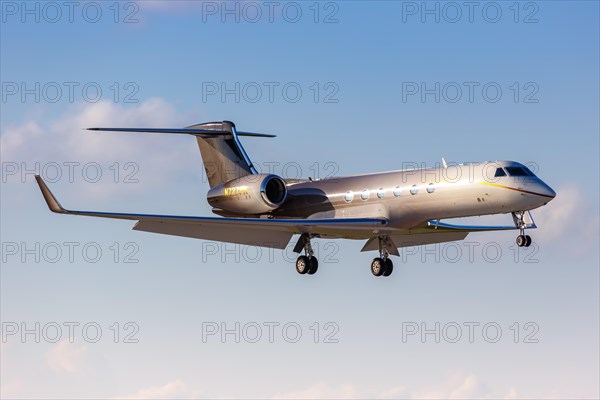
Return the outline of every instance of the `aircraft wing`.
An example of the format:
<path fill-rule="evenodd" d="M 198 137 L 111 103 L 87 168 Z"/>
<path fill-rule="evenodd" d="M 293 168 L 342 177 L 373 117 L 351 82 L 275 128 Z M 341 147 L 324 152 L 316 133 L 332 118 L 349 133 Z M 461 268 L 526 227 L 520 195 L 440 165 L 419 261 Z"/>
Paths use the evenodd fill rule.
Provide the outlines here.
<path fill-rule="evenodd" d="M 244 218 L 231 218 L 184 216 L 157 215 L 68 210 L 62 207 L 40 176 L 35 177 L 44 198 L 50 210 L 55 213 L 139 221 L 133 228 L 135 230 L 179 236 L 243 244 L 284 249 L 294 234 L 310 233 L 325 236 L 353 238 L 365 238 L 373 236 L 386 229 L 388 220 L 381 218 L 293 219 Z"/>

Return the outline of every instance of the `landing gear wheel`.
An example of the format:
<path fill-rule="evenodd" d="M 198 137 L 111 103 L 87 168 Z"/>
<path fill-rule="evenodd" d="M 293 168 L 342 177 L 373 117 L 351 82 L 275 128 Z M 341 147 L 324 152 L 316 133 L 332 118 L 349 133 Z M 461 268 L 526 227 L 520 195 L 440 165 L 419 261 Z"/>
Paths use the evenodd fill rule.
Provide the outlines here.
<path fill-rule="evenodd" d="M 519 235 L 518 237 L 517 235 L 516 243 L 519 247 L 523 247 L 526 246 L 527 240 L 525 235 Z"/>
<path fill-rule="evenodd" d="M 312 275 L 316 273 L 318 269 L 318 261 L 316 257 L 312 256 L 311 256 L 309 260 L 310 262 L 310 267 L 307 273 L 310 275 Z"/>
<path fill-rule="evenodd" d="M 316 273 L 318 269 L 318 261 L 314 254 L 311 244 L 311 237 L 308 233 L 303 233 L 298 240 L 294 248 L 294 252 L 299 253 L 304 250 L 304 255 L 299 256 L 296 261 L 296 269 L 298 273 L 303 274 L 307 274 L 312 275 Z"/>
<path fill-rule="evenodd" d="M 532 241 L 531 237 L 529 235 L 525 235 L 526 242 L 525 243 L 524 247 L 529 247 L 531 245 Z"/>
<path fill-rule="evenodd" d="M 296 265 L 296 269 L 298 273 L 302 274 L 306 274 L 310 269 L 310 261 L 308 257 L 306 256 L 300 256 L 297 258 Z"/>
<path fill-rule="evenodd" d="M 384 264 L 385 268 L 383 273 L 382 275 L 386 277 L 391 275 L 393 271 L 393 263 L 391 259 L 387 258 L 386 260 L 385 258 Z"/>
<path fill-rule="evenodd" d="M 383 259 L 378 257 L 379 258 L 374 258 L 371 264 L 371 271 L 374 276 L 380 276 L 384 273 L 385 269 L 385 263 Z"/>

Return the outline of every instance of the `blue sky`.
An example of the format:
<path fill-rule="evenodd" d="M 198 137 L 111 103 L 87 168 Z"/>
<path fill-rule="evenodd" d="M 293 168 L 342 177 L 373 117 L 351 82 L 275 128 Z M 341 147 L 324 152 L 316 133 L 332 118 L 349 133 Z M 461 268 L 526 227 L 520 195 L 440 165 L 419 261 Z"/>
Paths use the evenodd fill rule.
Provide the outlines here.
<path fill-rule="evenodd" d="M 9 397 L 440 397 L 598 397 L 599 279 L 598 275 L 599 7 L 597 2 L 475 2 L 472 19 L 462 3 L 427 2 L 439 15 L 424 13 L 422 2 L 275 2 L 272 23 L 265 3 L 177 2 L 118 2 L 117 6 L 111 3 L 76 2 L 72 23 L 62 3 L 27 3 L 34 14 L 24 13 L 22 2 L 2 2 L 1 47 L 2 260 L 0 306 L 3 333 L 15 325 L 27 327 L 95 323 L 103 330 L 102 340 L 92 344 L 77 330 L 72 344 L 63 336 L 57 343 L 10 334 L 2 344 L 2 395 Z M 307 279 L 294 272 L 292 254 L 131 231 L 129 222 L 57 216 L 48 212 L 29 171 L 40 170 L 63 205 L 71 208 L 210 216 L 205 197 L 208 187 L 194 139 L 185 137 L 84 132 L 90 126 L 182 126 L 220 119 L 234 120 L 239 129 L 278 134 L 277 139 L 244 139 L 244 146 L 255 164 L 286 176 L 344 175 L 397 169 L 415 164 L 505 159 L 530 163 L 559 196 L 533 215 L 539 227 L 532 235 L 536 246 L 516 253 L 513 231 L 472 235 L 456 246 L 406 250 L 390 279 L 374 279 L 367 268 L 374 254 L 359 252 L 362 242 L 319 241 L 320 264 L 319 274 Z M 202 340 L 210 323 L 235 329 L 236 321 L 242 327 L 295 324 L 303 330 L 302 340 L 291 344 L 277 330 L 272 344 L 263 337 L 258 343 L 215 335 Z M 477 330 L 472 344 L 464 335 L 457 343 L 416 335 L 402 339 L 409 324 L 466 328 L 470 322 L 501 327 L 503 337 L 492 344 Z M 138 343 L 123 343 L 126 322 L 136 323 Z M 334 323 L 336 343 L 325 343 L 327 322 Z M 535 330 L 536 343 L 525 343 L 525 336 Z M 238 14 L 224 14 L 224 7 L 237 7 Z M 457 4 L 462 16 L 452 23 Z M 65 243 L 74 243 L 72 260 Z M 115 321 L 121 334 L 114 344 Z M 250 22 L 257 8 L 263 16 Z M 103 13 L 93 24 L 96 8 Z M 138 22 L 124 23 L 128 14 Z M 457 247 L 462 254 L 451 262 Z"/>

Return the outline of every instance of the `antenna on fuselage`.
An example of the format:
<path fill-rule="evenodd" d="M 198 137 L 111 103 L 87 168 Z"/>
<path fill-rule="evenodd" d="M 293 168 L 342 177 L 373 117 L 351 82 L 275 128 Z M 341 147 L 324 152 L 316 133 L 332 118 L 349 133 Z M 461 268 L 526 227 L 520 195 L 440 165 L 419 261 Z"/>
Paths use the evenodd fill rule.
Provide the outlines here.
<path fill-rule="evenodd" d="M 448 166 L 446 160 L 445 161 L 444 157 L 442 157 L 442 164 L 444 168 L 447 168 Z"/>

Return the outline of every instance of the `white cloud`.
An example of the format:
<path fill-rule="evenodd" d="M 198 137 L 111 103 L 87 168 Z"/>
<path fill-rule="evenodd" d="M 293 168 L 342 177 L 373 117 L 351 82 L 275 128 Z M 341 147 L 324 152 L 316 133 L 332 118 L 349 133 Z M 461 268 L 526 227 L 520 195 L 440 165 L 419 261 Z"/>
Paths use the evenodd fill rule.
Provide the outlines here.
<path fill-rule="evenodd" d="M 501 398 L 514 398 L 518 396 L 515 388 L 511 388 L 504 394 L 495 393 L 475 375 L 457 372 L 443 382 L 433 384 L 428 387 L 420 388 L 410 388 L 406 385 L 401 385 L 389 388 L 382 391 L 365 391 L 352 384 L 335 386 L 330 386 L 323 383 L 316 384 L 302 390 L 275 394 L 273 398 L 296 399 L 309 399 L 336 398 L 353 399 L 357 398 L 404 399 L 478 399 Z"/>
<path fill-rule="evenodd" d="M 17 397 L 23 390 L 24 386 L 22 382 L 9 374 L 11 363 L 7 355 L 7 351 L 9 351 L 9 346 L 7 342 L 0 342 L 0 398 L 10 398 Z"/>
<path fill-rule="evenodd" d="M 126 107 L 106 101 L 73 105 L 63 114 L 48 121 L 28 120 L 18 125 L 5 127 L 0 138 L 3 164 L 14 163 L 18 165 L 18 174 L 9 176 L 6 182 L 33 182 L 33 174 L 23 175 L 22 171 L 38 169 L 43 178 L 46 166 L 59 164 L 60 168 L 48 168 L 48 174 L 55 178 L 58 169 L 62 176 L 54 182 L 68 182 L 71 172 L 65 163 L 78 163 L 73 174 L 75 184 L 84 183 L 78 189 L 85 197 L 108 197 L 120 189 L 119 183 L 137 167 L 135 178 L 142 184 L 130 185 L 135 190 L 146 190 L 161 185 L 179 172 L 192 168 L 201 173 L 200 155 L 193 138 L 186 135 L 156 135 L 140 133 L 118 133 L 87 131 L 88 127 L 175 127 L 190 124 L 181 122 L 182 117 L 177 114 L 171 104 L 160 98 L 151 98 L 134 106 Z M 93 184 L 98 168 L 85 169 L 84 165 L 99 165 L 102 178 Z M 131 168 L 124 168 L 128 163 L 132 163 Z M 85 171 L 90 172 L 91 177 L 86 176 Z"/>
<path fill-rule="evenodd" d="M 378 397 L 384 399 L 391 399 L 406 398 L 409 396 L 409 392 L 407 387 L 405 386 L 397 386 L 399 387 L 395 387 L 388 389 L 387 389 L 380 393 Z"/>
<path fill-rule="evenodd" d="M 356 387 L 352 385 L 343 385 L 336 387 L 332 387 L 322 383 L 317 383 L 305 389 L 284 393 L 275 394 L 272 398 L 281 399 L 328 399 L 351 398 L 358 398 L 358 395 Z"/>
<path fill-rule="evenodd" d="M 505 398 L 508 399 L 517 399 L 518 397 L 517 392 L 515 388 L 511 388 L 509 392 Z"/>
<path fill-rule="evenodd" d="M 67 340 L 63 340 L 52 347 L 46 354 L 46 359 L 50 367 L 54 370 L 60 372 L 64 372 L 72 374 L 82 372 L 85 362 L 87 351 L 85 347 L 80 347 L 73 343 L 69 343 Z"/>
<path fill-rule="evenodd" d="M 459 399 L 482 398 L 488 398 L 493 397 L 488 388 L 480 382 L 480 381 L 474 374 L 465 375 L 458 373 L 451 377 L 448 382 L 430 390 L 419 391 L 412 394 L 411 398 L 422 399 L 434 398 L 443 399 Z"/>
<path fill-rule="evenodd" d="M 198 398 L 198 392 L 192 391 L 188 387 L 182 380 L 178 379 L 162 385 L 153 386 L 141 389 L 133 395 L 121 397 L 116 397 L 119 399 L 193 399 Z"/>
<path fill-rule="evenodd" d="M 564 248 L 569 251 L 578 252 L 592 245 L 597 244 L 599 221 L 597 210 L 597 205 L 593 205 L 584 195 L 582 190 L 576 186 L 557 188 L 557 196 L 547 205 L 533 212 L 533 216 L 538 228 L 530 234 L 545 244 L 560 243 L 569 243 Z"/>
<path fill-rule="evenodd" d="M 109 161 L 131 157 L 138 152 L 135 134 L 116 134 L 84 131 L 85 128 L 99 126 L 103 127 L 110 126 L 126 127 L 130 126 L 147 127 L 166 125 L 173 123 L 176 117 L 172 106 L 160 98 L 151 98 L 135 106 L 127 109 L 109 101 L 100 101 L 96 103 L 85 103 L 74 105 L 62 116 L 44 123 L 36 121 L 27 121 L 17 126 L 6 126 L 1 138 L 2 143 L 1 154 L 3 160 L 51 160 L 61 156 L 68 156 L 97 161 Z"/>
<path fill-rule="evenodd" d="M 20 396 L 24 391 L 26 387 L 22 382 L 18 381 L 13 381 L 7 382 L 3 379 L 0 386 L 0 398 L 15 398 Z"/>

